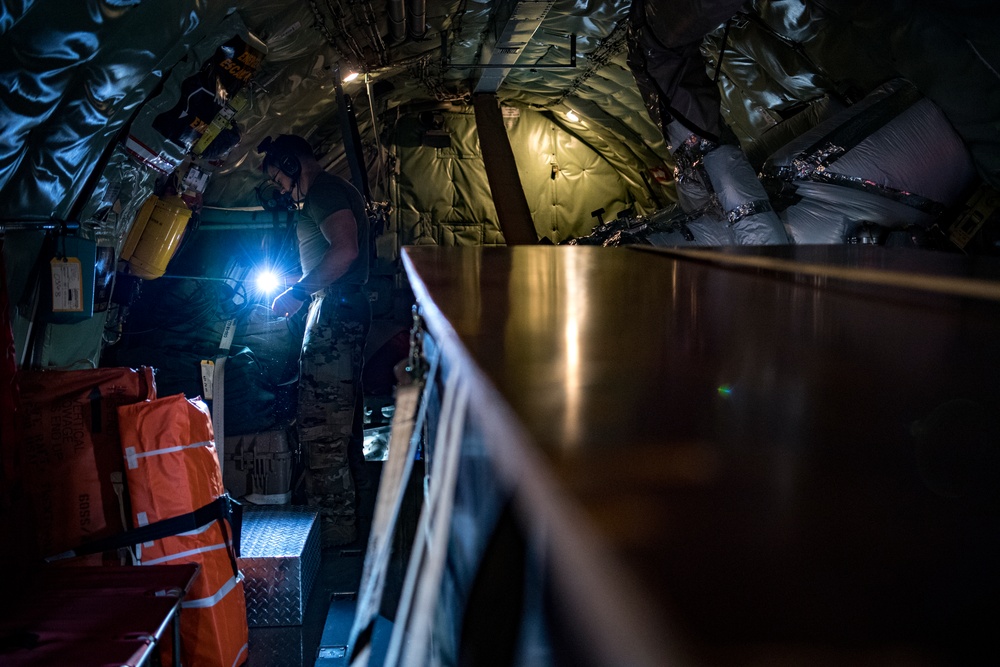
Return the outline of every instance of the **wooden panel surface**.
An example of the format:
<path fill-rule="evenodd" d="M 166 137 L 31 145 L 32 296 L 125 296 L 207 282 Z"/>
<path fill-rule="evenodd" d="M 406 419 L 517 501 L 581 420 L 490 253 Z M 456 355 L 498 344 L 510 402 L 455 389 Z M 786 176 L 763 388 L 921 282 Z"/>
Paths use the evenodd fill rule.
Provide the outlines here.
<path fill-rule="evenodd" d="M 656 610 L 685 655 L 713 664 L 857 660 L 922 664 L 965 659 L 990 647 L 1000 606 L 1000 464 L 1000 303 L 780 271 L 729 267 L 632 249 L 581 247 L 446 248 L 407 248 L 406 266 L 433 335 L 452 340 L 496 404 L 475 406 L 480 419 L 501 421 L 528 449 L 522 454 L 494 438 L 492 453 L 512 486 L 526 485 L 536 466 L 552 494 L 531 495 L 533 502 L 564 501 L 586 518 L 585 532 L 609 550 L 624 576 Z M 882 248 L 832 247 L 769 250 L 788 259 L 882 270 L 918 270 L 952 276 L 992 274 L 995 266 Z"/>

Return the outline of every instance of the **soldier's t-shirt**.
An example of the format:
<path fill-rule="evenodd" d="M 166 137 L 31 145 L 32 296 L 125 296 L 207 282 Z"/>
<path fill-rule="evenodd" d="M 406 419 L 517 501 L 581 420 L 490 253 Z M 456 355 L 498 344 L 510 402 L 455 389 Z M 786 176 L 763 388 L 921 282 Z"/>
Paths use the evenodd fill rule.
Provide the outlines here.
<path fill-rule="evenodd" d="M 337 285 L 353 284 L 358 285 L 367 283 L 369 270 L 369 225 L 363 197 L 351 183 L 342 178 L 326 172 L 320 172 L 310 185 L 299 214 L 296 229 L 299 246 L 300 261 L 304 275 L 310 273 L 318 264 L 330 245 L 320 230 L 320 222 L 334 212 L 345 209 L 351 210 L 357 223 L 359 254 L 343 276 L 333 283 Z"/>

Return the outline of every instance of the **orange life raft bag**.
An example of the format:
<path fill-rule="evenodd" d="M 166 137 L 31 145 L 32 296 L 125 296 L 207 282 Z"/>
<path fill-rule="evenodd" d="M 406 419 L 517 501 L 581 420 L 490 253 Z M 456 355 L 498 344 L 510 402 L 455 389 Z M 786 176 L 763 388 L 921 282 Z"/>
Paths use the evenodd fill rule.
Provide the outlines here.
<path fill-rule="evenodd" d="M 186 515 L 228 499 L 225 494 L 208 408 L 200 399 L 187 400 L 182 393 L 152 401 L 119 408 L 120 432 L 133 519 L 139 527 Z M 139 544 L 139 559 L 142 565 L 198 563 L 201 569 L 182 605 L 181 617 L 181 640 L 183 664 L 201 667 L 232 667 L 244 663 L 247 657 L 248 629 L 243 583 L 236 564 L 237 552 L 231 523 L 223 518 L 188 531 Z"/>
<path fill-rule="evenodd" d="M 18 471 L 8 476 L 11 487 L 3 490 L 12 499 L 11 520 L 23 524 L 7 536 L 25 550 L 25 558 L 32 560 L 120 533 L 126 526 L 113 478 L 120 477 L 123 470 L 118 424 L 118 407 L 156 398 L 152 368 L 145 367 L 137 370 L 126 368 L 105 368 L 65 371 L 50 370 L 22 371 L 17 375 L 19 407 L 16 423 L 4 425 L 17 427 L 16 437 L 4 443 L 2 454 L 8 471 Z M 101 565 L 102 559 L 99 554 L 86 559 L 88 564 Z"/>

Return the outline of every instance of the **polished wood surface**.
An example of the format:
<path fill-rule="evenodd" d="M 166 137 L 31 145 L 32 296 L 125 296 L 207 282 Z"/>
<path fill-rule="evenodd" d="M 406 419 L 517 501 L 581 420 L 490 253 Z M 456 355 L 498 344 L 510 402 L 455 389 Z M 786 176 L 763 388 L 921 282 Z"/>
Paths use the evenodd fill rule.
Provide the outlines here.
<path fill-rule="evenodd" d="M 863 660 L 870 663 L 932 664 L 957 661 L 989 649 L 1000 614 L 1000 456 L 1000 302 L 775 270 L 730 266 L 632 249 L 580 247 L 455 248 L 407 247 L 403 258 L 430 331 L 469 366 L 475 382 L 486 386 L 473 410 L 483 420 L 503 421 L 524 452 L 493 441 L 490 452 L 515 491 L 539 464 L 552 496 L 585 516 L 587 536 L 594 535 L 664 625 L 664 634 L 696 661 L 717 664 Z M 793 261 L 991 278 L 995 265 L 879 247 L 765 250 Z"/>

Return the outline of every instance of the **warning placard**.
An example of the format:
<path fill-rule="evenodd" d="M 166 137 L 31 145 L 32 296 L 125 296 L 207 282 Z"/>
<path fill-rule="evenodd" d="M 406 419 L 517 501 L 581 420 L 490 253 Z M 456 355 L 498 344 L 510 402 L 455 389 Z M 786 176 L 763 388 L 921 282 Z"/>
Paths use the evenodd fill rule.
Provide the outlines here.
<path fill-rule="evenodd" d="M 82 268 L 80 260 L 74 257 L 51 260 L 52 312 L 83 312 L 83 287 Z"/>

